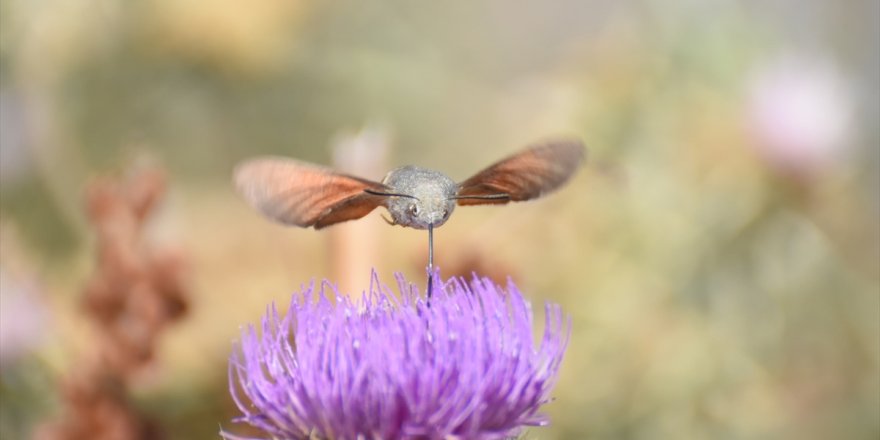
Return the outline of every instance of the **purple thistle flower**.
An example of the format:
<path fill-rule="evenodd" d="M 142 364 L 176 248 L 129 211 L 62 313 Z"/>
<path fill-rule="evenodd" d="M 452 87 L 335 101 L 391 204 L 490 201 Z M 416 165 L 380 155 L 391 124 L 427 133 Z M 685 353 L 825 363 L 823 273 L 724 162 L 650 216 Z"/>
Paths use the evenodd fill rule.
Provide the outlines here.
<path fill-rule="evenodd" d="M 540 345 L 534 344 L 531 307 L 511 281 L 505 291 L 487 278 L 475 278 L 469 283 L 456 277 L 444 283 L 434 274 L 434 294 L 429 307 L 419 296 L 416 288 L 398 275 L 400 300 L 374 274 L 369 293 L 363 293 L 360 303 L 340 294 L 326 281 L 316 296 L 313 285 L 293 295 L 287 315 L 280 316 L 273 305 L 263 318 L 261 335 L 251 326 L 243 331 L 240 347 L 230 358 L 230 390 L 243 415 L 235 420 L 256 427 L 274 439 L 303 439 L 312 437 L 332 439 L 495 439 L 517 436 L 525 426 L 545 426 L 548 420 L 537 411 L 549 398 L 569 338 L 570 322 L 558 305 L 546 304 L 546 322 Z M 328 286 L 336 298 L 335 306 L 326 296 Z M 220 432 L 227 439 L 241 439 L 232 433 Z"/>

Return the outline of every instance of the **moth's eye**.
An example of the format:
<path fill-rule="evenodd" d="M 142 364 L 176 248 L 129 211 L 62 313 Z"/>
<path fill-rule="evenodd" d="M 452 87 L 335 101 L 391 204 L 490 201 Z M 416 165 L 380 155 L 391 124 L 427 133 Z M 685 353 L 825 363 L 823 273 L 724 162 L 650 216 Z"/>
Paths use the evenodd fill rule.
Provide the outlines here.
<path fill-rule="evenodd" d="M 442 213 L 442 217 L 445 218 L 448 216 L 449 212 L 449 210 L 445 208 L 444 208 Z"/>
<path fill-rule="evenodd" d="M 411 204 L 409 207 L 409 212 L 413 215 L 418 215 L 420 211 L 418 205 L 416 204 Z"/>

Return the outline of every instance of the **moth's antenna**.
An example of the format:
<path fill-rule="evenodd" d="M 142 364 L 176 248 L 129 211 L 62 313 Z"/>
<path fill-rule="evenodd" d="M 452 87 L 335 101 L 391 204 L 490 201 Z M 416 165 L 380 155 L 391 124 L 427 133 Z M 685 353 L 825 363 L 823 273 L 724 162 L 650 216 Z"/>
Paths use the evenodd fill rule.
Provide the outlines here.
<path fill-rule="evenodd" d="M 470 200 L 468 199 L 477 200 L 505 200 L 510 198 L 510 194 L 501 193 L 497 194 L 483 195 L 461 196 L 453 196 L 448 199 L 450 200 Z"/>
<path fill-rule="evenodd" d="M 405 194 L 395 193 L 391 193 L 378 191 L 367 188 L 368 189 L 364 189 L 364 192 L 373 195 L 389 197 L 401 197 L 410 198 L 418 200 L 418 198 L 414 196 Z"/>

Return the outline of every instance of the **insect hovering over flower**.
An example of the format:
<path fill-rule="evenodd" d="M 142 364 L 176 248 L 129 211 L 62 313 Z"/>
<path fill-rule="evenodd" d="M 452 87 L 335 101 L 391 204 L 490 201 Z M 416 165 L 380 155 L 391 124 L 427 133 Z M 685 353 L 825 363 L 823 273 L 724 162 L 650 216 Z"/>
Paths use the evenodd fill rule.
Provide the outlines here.
<path fill-rule="evenodd" d="M 234 181 L 239 191 L 250 205 L 272 220 L 283 224 L 320 229 L 338 223 L 361 218 L 380 206 L 385 206 L 391 217 L 390 224 L 429 230 L 429 270 L 433 269 L 433 229 L 445 223 L 457 205 L 503 204 L 534 199 L 556 189 L 568 181 L 584 160 L 586 150 L 579 140 L 556 140 L 535 145 L 491 165 L 461 183 L 457 183 L 443 173 L 414 166 L 404 166 L 390 171 L 381 183 L 345 174 L 317 165 L 282 157 L 262 157 L 243 162 L 235 168 Z M 432 292 L 429 282 L 428 295 Z"/>

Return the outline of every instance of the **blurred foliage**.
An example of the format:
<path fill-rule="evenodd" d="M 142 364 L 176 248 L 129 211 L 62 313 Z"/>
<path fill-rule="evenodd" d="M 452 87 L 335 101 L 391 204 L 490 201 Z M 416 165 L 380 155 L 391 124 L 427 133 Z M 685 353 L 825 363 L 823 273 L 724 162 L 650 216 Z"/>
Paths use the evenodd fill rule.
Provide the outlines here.
<path fill-rule="evenodd" d="M 877 438 L 880 434 L 880 101 L 880 8 L 875 1 L 669 2 L 500 1 L 431 3 L 334 1 L 44 0 L 0 0 L 0 263 L 5 277 L 38 281 L 42 306 L 53 316 L 43 338 L 26 353 L 4 351 L 0 374 L 0 436 L 17 438 L 57 411 L 57 384 L 90 343 L 92 330 L 81 316 L 80 294 L 93 262 L 93 240 L 85 226 L 82 190 L 90 179 L 144 160 L 168 167 L 171 196 L 148 232 L 152 240 L 173 242 L 191 253 L 194 279 L 191 316 L 167 333 L 153 370 L 135 392 L 138 407 L 158 418 L 171 438 L 210 438 L 235 415 L 226 388 L 226 358 L 240 325 L 255 321 L 271 300 L 284 304 L 300 284 L 332 273 L 328 233 L 278 228 L 253 215 L 233 194 L 228 174 L 237 160 L 260 154 L 282 154 L 329 165 L 329 147 L 342 133 L 375 123 L 388 128 L 393 138 L 388 166 L 412 163 L 446 171 L 457 180 L 534 140 L 567 133 L 582 136 L 590 148 L 590 163 L 570 186 L 545 200 L 510 207 L 460 209 L 435 237 L 441 268 L 479 255 L 478 267 L 508 269 L 528 297 L 559 302 L 574 318 L 574 331 L 554 401 L 546 406 L 552 426 L 529 431 L 526 438 Z M 798 57 L 806 88 L 840 90 L 828 106 L 795 99 L 776 125 L 809 134 L 821 127 L 797 119 L 799 101 L 850 123 L 820 145 L 777 145 L 754 125 L 755 80 L 788 57 Z M 388 227 L 374 214 L 361 221 L 375 225 L 379 273 L 387 282 L 393 270 L 417 277 L 424 262 L 424 232 Z M 3 317 L 33 313 L 4 304 Z M 4 286 L 4 298 L 17 288 Z"/>

